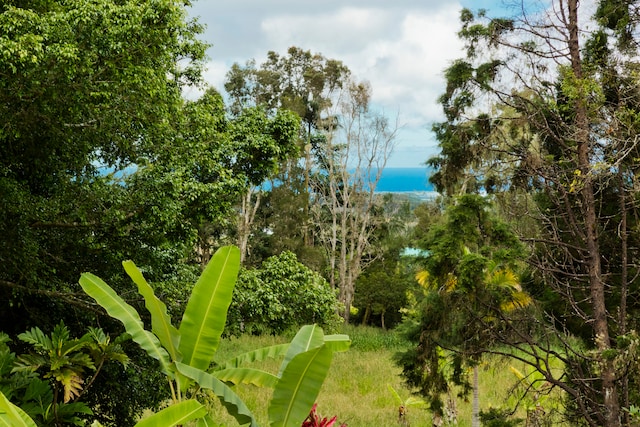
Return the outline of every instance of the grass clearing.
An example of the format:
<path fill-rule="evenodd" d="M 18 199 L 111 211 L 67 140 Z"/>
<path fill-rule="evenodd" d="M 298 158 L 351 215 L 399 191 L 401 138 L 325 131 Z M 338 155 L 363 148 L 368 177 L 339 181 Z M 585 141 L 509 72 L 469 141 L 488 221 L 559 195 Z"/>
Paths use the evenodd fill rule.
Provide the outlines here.
<path fill-rule="evenodd" d="M 343 332 L 351 336 L 352 344 L 350 351 L 335 354 L 330 370 L 318 398 L 318 412 L 324 416 L 331 417 L 337 414 L 339 422 L 347 423 L 348 427 L 390 427 L 398 425 L 398 408 L 388 386 L 392 386 L 404 400 L 411 395 L 403 383 L 400 369 L 393 361 L 394 354 L 409 345 L 395 333 L 382 331 L 375 328 L 348 326 Z M 526 368 L 521 364 L 512 363 L 500 358 L 495 357 L 480 365 L 479 373 L 480 409 L 504 406 L 517 379 L 510 366 L 526 373 Z M 292 337 L 254 336 L 223 339 L 215 360 L 223 361 L 241 353 L 261 347 L 288 342 Z M 272 390 L 240 385 L 234 389 L 253 412 L 262 426 L 268 426 L 267 406 Z M 431 413 L 425 409 L 410 408 L 407 416 L 412 427 L 432 427 Z M 470 400 L 457 399 L 458 427 L 471 426 L 472 405 Z M 238 425 L 228 414 L 213 395 L 210 403 L 214 417 L 221 424 L 229 427 Z M 281 360 L 270 360 L 255 365 L 255 367 L 277 373 Z M 519 417 L 525 418 L 524 408 L 520 409 Z"/>

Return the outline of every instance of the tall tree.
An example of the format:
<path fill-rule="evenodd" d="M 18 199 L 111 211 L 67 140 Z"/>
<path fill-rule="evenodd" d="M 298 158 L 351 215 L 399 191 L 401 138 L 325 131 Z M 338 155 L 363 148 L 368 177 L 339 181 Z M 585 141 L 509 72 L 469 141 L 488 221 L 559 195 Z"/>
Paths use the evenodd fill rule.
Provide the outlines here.
<path fill-rule="evenodd" d="M 77 281 L 83 271 L 92 271 L 110 279 L 118 289 L 128 285 L 119 266 L 124 259 L 134 259 L 158 288 L 176 284 L 179 296 L 200 268 L 194 249 L 200 247 L 200 258 L 207 259 L 213 225 L 229 223 L 235 202 L 251 183 L 261 182 L 295 143 L 300 120 L 292 113 L 268 114 L 257 107 L 228 120 L 221 95 L 211 89 L 195 102 L 182 99 L 182 88 L 199 83 L 206 45 L 197 40 L 201 25 L 186 18 L 185 2 L 172 0 L 134 1 L 13 1 L 0 4 L 0 227 L 0 323 L 6 333 L 15 334 L 35 325 L 46 331 L 62 320 L 76 334 L 101 313 L 81 294 Z M 158 403 L 148 401 L 162 398 L 150 375 L 134 384 L 155 392 L 137 393 L 112 391 L 96 393 L 109 399 L 99 404 L 120 425 L 132 424 L 135 411 Z M 102 317 L 100 324 L 111 333 L 118 327 Z M 126 385 L 112 377 L 105 380 L 106 388 Z M 140 356 L 136 363 L 151 364 Z M 179 302 L 169 309 L 181 310 Z"/>
<path fill-rule="evenodd" d="M 301 260 L 305 260 L 304 247 L 312 246 L 311 224 L 309 222 L 309 198 L 310 176 L 313 165 L 313 152 L 316 147 L 314 135 L 320 131 L 322 114 L 331 107 L 334 94 L 340 91 L 350 76 L 350 70 L 339 61 L 306 51 L 298 47 L 291 47 L 284 56 L 272 51 L 268 52 L 266 61 L 258 67 L 253 59 L 244 65 L 234 64 L 226 77 L 225 88 L 231 99 L 230 110 L 232 114 L 239 114 L 243 109 L 254 106 L 261 106 L 271 113 L 279 109 L 285 109 L 295 112 L 301 119 L 301 124 L 298 141 L 300 154 L 304 157 L 304 169 L 298 168 L 299 158 L 294 156 L 284 163 L 277 180 L 292 188 L 300 186 L 293 182 L 299 178 L 298 173 L 302 171 L 303 183 L 301 190 L 289 194 L 285 201 L 278 209 L 301 221 L 298 225 L 302 230 L 303 246 L 288 238 L 293 245 L 285 249 L 295 250 Z M 257 199 L 249 199 L 245 197 L 246 213 L 256 210 Z M 304 219 L 297 213 L 298 203 L 290 204 L 291 198 L 302 199 Z M 278 202 L 276 198 L 271 197 L 271 204 Z M 297 233 L 298 227 L 288 229 Z"/>
<path fill-rule="evenodd" d="M 10 316 L 2 325 L 14 325 L 13 319 L 37 323 L 44 329 L 56 323 L 47 325 L 52 306 L 61 301 L 72 306 L 78 305 L 74 285 L 81 271 L 103 269 L 112 261 L 111 254 L 118 258 L 129 249 L 120 243 L 117 228 L 122 218 L 117 206 L 122 204 L 127 192 L 114 175 L 105 176 L 104 169 L 117 170 L 154 156 L 165 132 L 182 105 L 181 87 L 198 82 L 206 45 L 195 39 L 202 28 L 195 22 L 187 21 L 183 2 L 177 1 L 104 1 L 91 2 L 73 1 L 8 1 L 0 5 L 0 122 L 0 207 L 2 218 L 0 234 L 0 272 L 2 315 Z M 15 310 L 24 310 L 28 305 L 34 317 L 15 316 Z M 109 245 L 114 251 L 103 251 Z"/>
<path fill-rule="evenodd" d="M 351 81 L 336 102 L 335 108 L 328 117 L 322 141 L 318 148 L 318 163 L 312 184 L 313 188 L 313 214 L 318 228 L 317 235 L 327 254 L 329 282 L 339 289 L 339 297 L 345 308 L 343 318 L 348 322 L 357 279 L 364 267 L 379 255 L 372 244 L 376 229 L 390 219 L 379 209 L 383 201 L 376 193 L 377 185 L 395 144 L 397 126 L 382 115 L 370 109 L 371 88 L 368 83 Z M 376 209 L 382 214 L 376 216 Z"/>
<path fill-rule="evenodd" d="M 95 307 L 82 299 L 77 284 L 81 271 L 96 271 L 112 278 L 123 258 L 146 253 L 155 241 L 124 238 L 129 211 L 122 209 L 131 196 L 115 174 L 105 175 L 105 170 L 119 170 L 153 156 L 182 105 L 181 91 L 184 86 L 198 83 L 206 45 L 196 39 L 202 26 L 187 19 L 184 2 L 172 0 L 148 1 L 38 1 L 8 0 L 0 4 L 0 148 L 0 323 L 4 331 L 12 335 L 37 325 L 43 330 L 51 330 L 62 318 L 73 333 L 79 333 L 95 320 Z M 132 424 L 136 411 L 156 404 L 162 397 L 151 384 L 154 377 L 142 378 L 132 369 L 126 372 L 138 387 L 154 390 L 147 393 L 133 393 L 115 387 L 127 387 L 113 378 L 124 372 L 113 372 L 103 377 L 111 392 L 103 393 L 95 383 L 92 390 L 105 398 L 100 404 L 107 414 L 122 425 Z M 159 251 L 154 258 L 158 262 L 167 252 Z M 137 365 L 147 365 L 148 361 L 137 357 Z M 101 326 L 112 327 L 107 320 Z"/>
<path fill-rule="evenodd" d="M 574 414 L 592 426 L 620 426 L 629 404 L 626 371 L 619 368 L 632 362 L 625 357 L 625 348 L 616 348 L 617 342 L 627 342 L 631 314 L 630 297 L 638 291 L 631 278 L 637 269 L 630 261 L 630 218 L 636 218 L 635 193 L 638 125 L 636 118 L 639 110 L 633 30 L 634 1 L 599 1 L 597 31 L 587 32 L 577 0 L 554 1 L 543 13 L 506 19 L 488 19 L 483 11 L 476 15 L 463 9 L 460 35 L 467 44 L 467 58 L 456 61 L 446 70 L 447 88 L 441 99 L 447 120 L 434 126 L 442 152 L 429 162 L 438 169 L 433 179 L 439 189 L 450 194 L 483 190 L 503 193 L 501 200 L 519 202 L 504 209 L 515 209 L 536 221 L 538 226 L 522 228 L 530 233 L 522 236 L 535 249 L 531 262 L 535 269 L 530 291 L 540 298 L 552 322 L 546 322 L 542 336 L 526 335 L 526 345 L 510 343 L 533 356 L 534 366 L 550 384 L 561 388 L 572 397 Z M 551 342 L 562 343 L 559 355 L 567 368 L 567 376 L 553 375 L 543 364 L 544 355 L 559 353 Z M 570 337 L 582 338 L 586 351 L 570 343 Z M 490 110 L 483 111 L 483 105 L 491 105 Z"/>
<path fill-rule="evenodd" d="M 530 304 L 530 297 L 522 290 L 517 272 L 522 269 L 525 252 L 516 235 L 492 211 L 490 201 L 478 195 L 467 194 L 456 198 L 447 208 L 439 220 L 432 225 L 419 246 L 429 252 L 424 261 L 424 269 L 417 274 L 418 281 L 427 291 L 421 305 L 418 327 L 411 333 L 418 345 L 400 357 L 408 383 L 430 398 L 431 406 L 436 416 L 445 416 L 441 395 L 449 390 L 451 382 L 463 386 L 463 391 L 474 390 L 474 409 L 477 409 L 477 374 L 472 388 L 461 368 L 465 363 L 476 368 L 483 354 L 491 351 L 493 346 L 502 342 L 505 336 L 517 337 L 515 330 L 522 318 L 521 309 Z M 448 364 L 441 361 L 445 356 L 441 349 L 450 350 L 453 354 L 454 375 L 447 375 Z M 479 425 L 476 412 L 473 425 Z"/>

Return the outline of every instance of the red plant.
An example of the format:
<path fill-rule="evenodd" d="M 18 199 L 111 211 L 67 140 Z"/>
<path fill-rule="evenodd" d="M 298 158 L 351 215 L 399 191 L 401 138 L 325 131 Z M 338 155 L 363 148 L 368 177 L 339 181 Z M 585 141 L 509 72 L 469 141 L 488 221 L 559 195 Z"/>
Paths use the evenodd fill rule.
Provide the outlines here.
<path fill-rule="evenodd" d="M 316 411 L 317 407 L 317 403 L 314 404 L 308 417 L 306 418 L 301 427 L 333 427 L 337 419 L 337 415 L 328 420 L 326 417 L 322 418 Z M 347 427 L 347 424 L 342 424 L 338 427 Z"/>

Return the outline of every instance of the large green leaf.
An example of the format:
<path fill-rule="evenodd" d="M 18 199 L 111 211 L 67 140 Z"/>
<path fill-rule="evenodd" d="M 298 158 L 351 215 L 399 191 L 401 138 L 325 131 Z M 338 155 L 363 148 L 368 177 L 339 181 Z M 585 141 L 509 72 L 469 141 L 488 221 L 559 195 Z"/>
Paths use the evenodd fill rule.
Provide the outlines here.
<path fill-rule="evenodd" d="M 396 405 L 396 406 L 400 406 L 404 403 L 402 399 L 395 389 L 390 384 L 386 384 L 388 389 L 391 393 L 394 398 Z"/>
<path fill-rule="evenodd" d="M 166 427 L 170 427 L 183 424 L 191 420 L 202 418 L 207 415 L 207 411 L 205 407 L 196 400 L 188 400 L 169 406 L 158 412 L 136 423 L 135 427 L 155 427 L 159 426 Z"/>
<path fill-rule="evenodd" d="M 289 347 L 289 343 L 282 344 L 265 347 L 244 353 L 237 356 L 224 362 L 224 368 L 237 368 L 249 363 L 251 363 L 268 359 L 273 359 L 281 356 L 285 354 Z"/>
<path fill-rule="evenodd" d="M 316 325 L 306 325 L 301 328 L 289 345 L 288 350 L 282 363 L 278 375 L 280 377 L 287 365 L 296 355 L 314 348 L 324 345 L 324 335 L 322 329 Z"/>
<path fill-rule="evenodd" d="M 0 426 L 13 427 L 37 427 L 37 424 L 21 409 L 9 401 L 4 394 L 0 392 Z"/>
<path fill-rule="evenodd" d="M 248 368 L 233 368 L 229 369 L 225 369 L 213 372 L 214 376 L 222 381 L 237 384 L 251 384 L 260 387 L 267 387 L 271 388 L 275 386 L 278 380 L 278 377 L 270 373 L 258 369 Z"/>
<path fill-rule="evenodd" d="M 224 426 L 214 421 L 208 413 L 206 416 L 198 420 L 197 425 L 196 427 L 224 427 Z"/>
<path fill-rule="evenodd" d="M 178 348 L 180 337 L 177 329 L 171 324 L 171 320 L 167 312 L 166 305 L 159 299 L 155 295 L 153 289 L 148 283 L 133 261 L 123 261 L 123 266 L 126 272 L 138 287 L 138 291 L 144 298 L 145 302 L 145 306 L 151 315 L 152 332 L 156 335 L 165 349 L 167 350 L 173 361 L 180 361 L 181 357 Z"/>
<path fill-rule="evenodd" d="M 240 397 L 235 394 L 232 389 L 223 382 L 212 375 L 199 369 L 177 362 L 176 369 L 183 375 L 192 379 L 202 387 L 210 390 L 218 397 L 220 401 L 225 407 L 228 413 L 236 419 L 240 425 L 242 425 L 250 423 L 251 427 L 258 427 L 257 421 Z"/>
<path fill-rule="evenodd" d="M 350 348 L 351 342 L 350 337 L 345 334 L 336 334 L 332 335 L 325 335 L 324 338 L 325 345 L 326 345 L 334 352 L 342 352 L 346 351 Z"/>
<path fill-rule="evenodd" d="M 208 368 L 217 349 L 226 322 L 227 312 L 230 304 L 240 265 L 240 253 L 238 247 L 228 246 L 219 249 L 212 258 L 195 285 L 186 307 L 179 329 L 181 337 L 179 349 L 183 356 L 182 362 L 187 365 L 204 370 Z"/>
<path fill-rule="evenodd" d="M 305 352 L 297 354 L 287 365 L 280 379 L 276 385 L 268 410 L 271 427 L 299 427 L 308 415 L 318 395 L 330 367 L 333 353 L 327 346 L 323 345 Z"/>
<path fill-rule="evenodd" d="M 145 329 L 142 321 L 136 310 L 119 297 L 113 289 L 98 277 L 90 273 L 83 273 L 79 281 L 84 291 L 106 310 L 108 314 L 122 322 L 127 332 L 131 335 L 133 340 L 137 343 L 152 357 L 159 360 L 163 373 L 170 375 L 169 362 L 169 355 L 163 347 L 157 337 Z"/>

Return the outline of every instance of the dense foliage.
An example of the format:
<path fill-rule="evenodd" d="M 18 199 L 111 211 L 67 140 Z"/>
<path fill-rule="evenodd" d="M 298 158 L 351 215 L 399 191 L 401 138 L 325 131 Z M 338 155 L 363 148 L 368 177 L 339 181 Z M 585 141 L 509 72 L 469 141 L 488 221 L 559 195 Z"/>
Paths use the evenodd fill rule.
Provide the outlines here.
<path fill-rule="evenodd" d="M 529 328 L 529 318 L 522 312 L 530 303 L 530 297 L 522 290 L 517 273 L 522 267 L 525 252 L 517 237 L 492 211 L 488 200 L 478 195 L 464 195 L 456 199 L 430 228 L 421 245 L 429 254 L 423 261 L 424 269 L 416 275 L 425 291 L 415 319 L 416 323 L 410 328 L 409 336 L 418 345 L 400 356 L 403 373 L 409 384 L 428 397 L 432 411 L 442 417 L 445 411 L 442 396 L 451 393 L 454 384 L 469 392 L 471 385 L 465 367 L 476 366 L 483 355 L 502 343 L 509 336 L 517 337 L 521 328 Z"/>
<path fill-rule="evenodd" d="M 289 345 L 278 345 L 249 352 L 226 362 L 213 360 L 222 337 L 240 266 L 240 251 L 235 246 L 225 246 L 216 251 L 193 287 L 180 323 L 175 327 L 165 305 L 155 294 L 153 289 L 133 262 L 123 261 L 124 268 L 137 287 L 151 316 L 151 329 L 146 329 L 138 312 L 121 298 L 109 285 L 91 273 L 84 273 L 79 280 L 83 290 L 105 309 L 109 315 L 119 320 L 133 340 L 153 358 L 157 360 L 161 372 L 166 375 L 171 393 L 172 405 L 140 421 L 137 426 L 174 425 L 193 419 L 202 419 L 210 426 L 215 422 L 200 401 L 207 398 L 207 392 L 214 394 L 240 425 L 259 426 L 251 411 L 230 386 L 241 383 L 273 388 L 273 395 L 268 408 L 270 424 L 275 427 L 291 427 L 300 425 L 309 414 L 329 368 L 334 352 L 347 350 L 351 342 L 346 335 L 325 336 L 321 328 L 316 325 L 303 325 Z M 249 363 L 284 355 L 277 375 L 243 366 Z"/>
<path fill-rule="evenodd" d="M 317 324 L 328 330 L 335 330 L 340 322 L 337 316 L 338 306 L 337 293 L 322 276 L 300 263 L 292 252 L 285 251 L 264 261 L 259 268 L 241 270 L 229 314 L 226 332 L 233 334 L 245 333 L 259 334 L 263 333 L 280 334 L 294 329 L 305 324 Z"/>
<path fill-rule="evenodd" d="M 0 198 L 0 260 L 0 322 L 11 337 L 34 326 L 50 331 L 62 319 L 74 335 L 82 333 L 86 325 L 94 325 L 102 312 L 83 295 L 76 281 L 83 271 L 92 271 L 110 280 L 116 289 L 126 288 L 126 280 L 118 266 L 123 259 L 134 259 L 163 292 L 174 297 L 170 310 L 179 315 L 184 309 L 181 294 L 220 243 L 229 238 L 235 218 L 235 202 L 246 189 L 268 177 L 286 157 L 295 153 L 299 118 L 291 112 L 250 108 L 229 120 L 221 96 L 214 90 L 206 90 L 198 100 L 187 101 L 182 98 L 182 89 L 199 83 L 206 45 L 197 40 L 202 26 L 187 17 L 186 2 L 170 0 L 136 2 L 103 0 L 90 2 L 62 1 L 11 1 L 0 4 Z M 153 407 L 164 395 L 153 393 L 138 393 L 137 389 L 157 390 L 153 374 L 141 378 L 139 369 L 128 369 L 126 374 L 108 369 L 93 386 L 104 416 L 128 425 L 142 407 Z M 112 335 L 121 329 L 108 318 L 100 318 L 100 324 Z M 154 362 L 134 351 L 136 366 L 150 366 Z M 121 381 L 124 374 L 132 381 Z"/>
<path fill-rule="evenodd" d="M 298 140 L 301 158 L 291 160 L 283 167 L 273 184 L 285 188 L 270 193 L 269 204 L 276 207 L 278 223 L 265 224 L 268 230 L 278 229 L 279 233 L 270 239 L 279 247 L 295 252 L 301 261 L 313 268 L 321 267 L 331 286 L 339 289 L 339 300 L 345 308 L 341 313 L 348 322 L 357 278 L 364 267 L 382 252 L 374 242 L 376 230 L 390 220 L 380 208 L 381 200 L 374 192 L 394 145 L 398 125 L 371 106 L 372 88 L 368 82 L 356 80 L 341 62 L 292 46 L 284 56 L 269 51 L 266 61 L 258 66 L 253 59 L 242 66 L 235 64 L 227 74 L 225 88 L 231 97 L 231 111 L 235 115 L 250 106 L 259 105 L 270 111 L 284 107 L 298 114 L 302 122 Z M 258 209 L 262 199 L 260 192 L 254 199 L 250 196 L 243 201 L 244 226 L 251 221 L 265 220 L 274 211 Z M 261 216 L 246 215 L 249 211 Z M 241 248 L 248 246 L 241 240 Z M 249 232 L 243 227 L 244 237 Z"/>
<path fill-rule="evenodd" d="M 525 9 L 511 18 L 491 18 L 483 11 L 462 10 L 460 37 L 465 43 L 467 56 L 455 61 L 445 72 L 446 88 L 440 99 L 446 120 L 433 126 L 441 151 L 428 162 L 437 170 L 432 179 L 438 190 L 449 196 L 487 192 L 530 250 L 529 269 L 521 284 L 538 303 L 528 316 L 507 322 L 505 333 L 493 336 L 502 346 L 493 350 L 524 361 L 553 388 L 562 389 L 569 397 L 563 415 L 572 422 L 593 426 L 617 426 L 628 423 L 630 405 L 636 398 L 636 378 L 629 374 L 635 356 L 638 291 L 636 257 L 637 188 L 638 82 L 637 77 L 636 2 L 599 0 L 593 22 L 587 21 L 579 0 L 553 2 L 547 14 Z M 426 268 L 461 273 L 478 260 L 461 258 L 448 265 L 439 263 L 439 258 L 430 257 Z M 441 248 L 451 235 L 441 235 L 436 246 Z M 553 360 L 564 365 L 564 372 L 555 371 Z M 433 331 L 425 316 L 423 322 L 424 331 Z M 440 277 L 436 285 L 446 288 L 448 281 Z M 475 269 L 475 281 L 482 280 L 481 269 Z M 443 321 L 440 315 L 430 319 Z"/>

